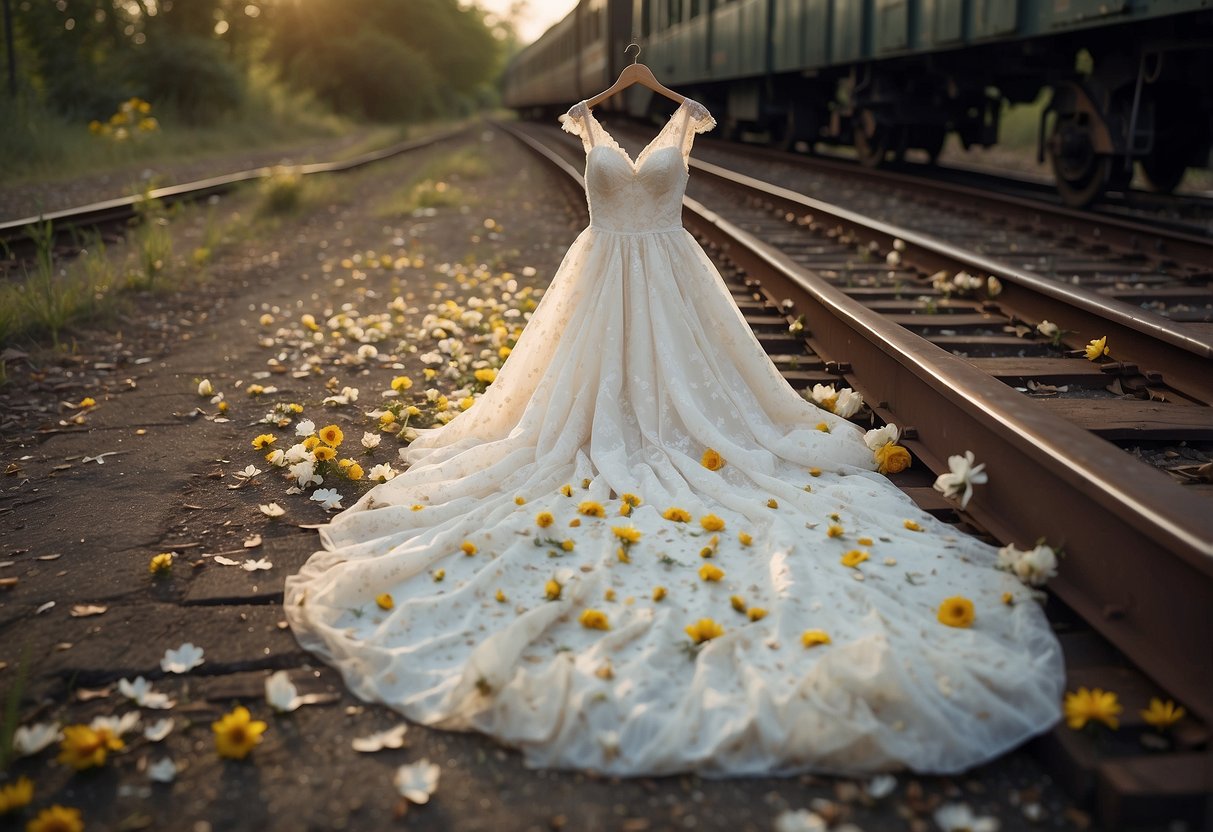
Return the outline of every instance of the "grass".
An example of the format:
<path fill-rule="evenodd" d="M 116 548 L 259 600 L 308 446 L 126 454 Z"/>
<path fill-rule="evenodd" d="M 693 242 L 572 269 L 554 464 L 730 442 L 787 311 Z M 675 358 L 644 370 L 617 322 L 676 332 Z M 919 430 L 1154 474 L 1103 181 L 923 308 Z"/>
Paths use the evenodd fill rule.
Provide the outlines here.
<path fill-rule="evenodd" d="M 123 142 L 90 134 L 86 123 L 68 120 L 30 101 L 0 98 L 0 153 L 0 184 L 12 185 L 32 181 L 55 181 L 157 161 L 194 159 L 229 152 L 295 144 L 303 140 L 340 135 L 349 131 L 353 123 L 327 112 L 311 98 L 288 89 L 263 70 L 254 70 L 249 78 L 249 90 L 240 109 L 211 125 L 193 126 L 168 114 L 156 113 L 162 126 L 158 131 Z"/>
<path fill-rule="evenodd" d="M 477 147 L 467 147 L 447 153 L 423 167 L 402 187 L 378 201 L 374 207 L 374 216 L 383 218 L 410 215 L 420 210 L 470 204 L 472 200 L 467 192 L 455 183 L 469 183 L 489 175 L 493 169 L 488 159 Z"/>

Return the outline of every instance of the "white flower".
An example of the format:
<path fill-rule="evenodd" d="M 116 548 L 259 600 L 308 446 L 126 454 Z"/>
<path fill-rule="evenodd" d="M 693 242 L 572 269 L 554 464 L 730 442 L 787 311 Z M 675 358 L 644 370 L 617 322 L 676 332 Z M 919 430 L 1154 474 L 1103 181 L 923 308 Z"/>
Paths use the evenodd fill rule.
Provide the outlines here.
<path fill-rule="evenodd" d="M 367 359 L 377 357 L 378 353 L 377 348 L 369 344 L 362 344 L 357 351 L 358 358 Z"/>
<path fill-rule="evenodd" d="M 963 510 L 972 496 L 973 486 L 988 482 L 988 477 L 984 471 L 984 464 L 974 465 L 975 457 L 972 451 L 965 451 L 964 456 L 954 455 L 949 457 L 948 462 L 950 473 L 939 475 L 934 484 L 934 488 L 949 497 L 960 496 L 960 506 Z"/>
<path fill-rule="evenodd" d="M 285 452 L 280 449 L 274 449 L 267 457 L 267 461 L 271 464 L 277 467 L 283 467 L 287 464 Z"/>
<path fill-rule="evenodd" d="M 886 774 L 876 776 L 866 784 L 866 790 L 869 796 L 875 799 L 880 799 L 889 795 L 897 788 L 897 780 L 895 776 Z"/>
<path fill-rule="evenodd" d="M 145 727 L 143 734 L 147 740 L 154 743 L 164 740 L 173 730 L 175 722 L 172 718 L 166 718 L 158 721 Z"/>
<path fill-rule="evenodd" d="M 936 291 L 948 294 L 952 291 L 953 285 L 950 280 L 948 274 L 944 269 L 933 274 L 931 277 L 932 286 Z"/>
<path fill-rule="evenodd" d="M 266 516 L 272 518 L 282 516 L 286 511 L 274 501 L 268 504 L 259 504 L 259 510 Z"/>
<path fill-rule="evenodd" d="M 962 292 L 979 290 L 983 285 L 983 281 L 979 278 L 963 271 L 956 274 L 953 279 L 953 285 Z"/>
<path fill-rule="evenodd" d="M 1037 332 L 1044 337 L 1051 339 L 1057 338 L 1060 333 L 1060 329 L 1058 325 L 1047 320 L 1042 320 L 1036 327 Z"/>
<path fill-rule="evenodd" d="M 178 769 L 176 765 L 171 758 L 166 757 L 153 764 L 149 765 L 147 769 L 147 775 L 152 782 L 163 783 L 170 783 L 175 779 Z"/>
<path fill-rule="evenodd" d="M 372 753 L 384 749 L 398 749 L 405 745 L 404 736 L 408 729 L 407 724 L 402 724 L 395 727 L 360 738 L 355 738 L 352 742 L 352 746 L 355 751 L 366 753 Z"/>
<path fill-rule="evenodd" d="M 418 431 L 414 428 L 410 426 L 401 431 L 399 435 L 403 439 L 408 442 L 411 442 L 417 439 L 419 435 Z M 402 458 L 406 449 L 400 449 Z"/>
<path fill-rule="evenodd" d="M 104 729 L 119 737 L 125 735 L 136 728 L 140 720 L 140 713 L 136 710 L 120 716 L 99 716 L 93 719 L 89 726 L 95 731 Z"/>
<path fill-rule="evenodd" d="M 262 470 L 252 465 L 250 465 L 235 474 L 237 476 L 246 479 L 251 479 L 262 473 Z"/>
<path fill-rule="evenodd" d="M 804 322 L 799 318 L 791 323 L 788 328 L 789 332 L 795 334 L 804 330 Z"/>
<path fill-rule="evenodd" d="M 241 565 L 244 570 L 249 572 L 269 570 L 273 567 L 272 562 L 267 559 L 246 559 Z"/>
<path fill-rule="evenodd" d="M 886 265 L 893 267 L 899 266 L 901 262 L 901 256 L 899 252 L 894 250 L 887 253 L 886 258 Z"/>
<path fill-rule="evenodd" d="M 322 507 L 327 510 L 337 509 L 341 508 L 342 495 L 334 489 L 317 489 L 311 494 L 310 499 L 321 503 Z"/>
<path fill-rule="evenodd" d="M 946 804 L 937 809 L 934 815 L 935 822 L 943 832 L 996 832 L 999 828 L 999 821 L 992 817 L 979 817 L 973 814 L 972 810 L 965 804 Z"/>
<path fill-rule="evenodd" d="M 998 559 L 997 568 L 1004 571 L 1013 572 L 1016 564 L 1020 557 L 1024 553 L 1019 550 L 1012 544 L 1001 548 L 998 550 Z"/>
<path fill-rule="evenodd" d="M 891 423 L 879 428 L 870 430 L 865 433 L 864 441 L 868 448 L 874 452 L 888 444 L 894 443 L 898 440 L 900 433 L 899 429 L 896 424 Z"/>
<path fill-rule="evenodd" d="M 834 413 L 843 418 L 849 418 L 859 411 L 864 402 L 862 396 L 849 388 L 843 388 L 839 391 L 837 400 L 834 407 Z"/>
<path fill-rule="evenodd" d="M 420 355 L 420 359 L 423 363 L 430 364 L 439 364 L 444 363 L 443 357 L 438 352 L 433 351 Z"/>
<path fill-rule="evenodd" d="M 186 673 L 204 662 L 204 648 L 197 647 L 188 641 L 176 649 L 166 650 L 165 654 L 160 663 L 162 670 L 167 673 Z"/>
<path fill-rule="evenodd" d="M 436 789 L 438 784 L 440 769 L 437 764 L 432 764 L 424 758 L 413 764 L 401 766 L 397 769 L 394 779 L 394 783 L 400 794 L 412 803 L 425 804 Z"/>
<path fill-rule="evenodd" d="M 357 401 L 360 391 L 356 388 L 345 386 L 339 394 L 326 397 L 322 400 L 322 404 L 345 405 Z"/>
<path fill-rule="evenodd" d="M 437 401 L 442 394 L 437 388 L 429 388 L 425 390 L 424 394 L 427 401 L 432 403 Z"/>
<path fill-rule="evenodd" d="M 995 297 L 1001 294 L 1003 288 L 1000 280 L 992 275 L 987 278 L 986 292 L 989 297 Z"/>
<path fill-rule="evenodd" d="M 299 421 L 296 425 L 296 436 L 305 438 L 315 433 L 315 423 L 311 420 L 305 419 Z"/>
<path fill-rule="evenodd" d="M 301 443 L 297 443 L 289 448 L 284 454 L 284 461 L 288 464 L 293 464 L 305 461 L 313 461 L 310 451 Z"/>
<path fill-rule="evenodd" d="M 290 466 L 289 470 L 292 477 L 296 479 L 298 486 L 302 488 L 312 484 L 319 485 L 324 481 L 321 476 L 315 474 L 315 463 L 310 460 L 305 460 Z"/>
<path fill-rule="evenodd" d="M 152 709 L 164 709 L 171 708 L 174 704 L 166 694 L 153 691 L 152 684 L 140 675 L 132 682 L 124 678 L 117 683 L 120 693 L 140 706 Z"/>
<path fill-rule="evenodd" d="M 361 439 L 362 446 L 367 449 L 373 449 L 379 446 L 381 439 L 380 434 L 367 431 L 364 433 Z"/>
<path fill-rule="evenodd" d="M 618 732 L 612 730 L 599 732 L 597 739 L 602 749 L 605 760 L 612 760 L 620 753 L 620 737 Z"/>
<path fill-rule="evenodd" d="M 906 248 L 905 242 L 899 238 L 895 238 L 893 241 L 893 249 L 899 252 L 904 252 Z"/>
<path fill-rule="evenodd" d="M 61 735 L 59 724 L 53 723 L 37 723 L 27 726 L 18 726 L 13 736 L 12 745 L 18 756 L 22 757 L 34 755 L 60 739 Z"/>
<path fill-rule="evenodd" d="M 298 695 L 296 686 L 290 682 L 286 671 L 277 671 L 265 679 L 265 697 L 268 704 L 279 712 L 290 712 L 296 710 L 302 703 Z"/>
<path fill-rule="evenodd" d="M 198 384 L 197 391 L 199 396 L 208 397 L 214 395 L 214 388 L 209 379 L 204 379 Z"/>
<path fill-rule="evenodd" d="M 776 816 L 773 828 L 774 832 L 826 832 L 828 825 L 822 817 L 806 809 L 801 809 L 794 811 L 785 811 Z"/>
<path fill-rule="evenodd" d="M 1055 553 L 1051 547 L 1042 544 L 1029 551 L 1023 552 L 1013 566 L 1013 571 L 1020 580 L 1029 585 L 1040 586 L 1046 583 L 1049 579 L 1057 574 L 1057 561 Z"/>
<path fill-rule="evenodd" d="M 833 403 L 837 398 L 838 394 L 833 385 L 829 385 L 815 384 L 811 391 L 811 398 L 817 405 L 831 411 L 833 410 Z"/>
<path fill-rule="evenodd" d="M 396 473 L 389 463 L 382 463 L 374 466 L 368 471 L 368 476 L 372 481 L 385 482 L 395 477 Z"/>

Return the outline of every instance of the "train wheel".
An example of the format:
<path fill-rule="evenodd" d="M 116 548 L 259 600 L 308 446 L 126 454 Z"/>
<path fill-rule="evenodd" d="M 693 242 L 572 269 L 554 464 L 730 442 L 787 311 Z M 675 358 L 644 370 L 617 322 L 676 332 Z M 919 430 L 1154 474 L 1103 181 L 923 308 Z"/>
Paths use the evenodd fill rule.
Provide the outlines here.
<path fill-rule="evenodd" d="M 1093 147 L 1088 130 L 1072 117 L 1059 117 L 1048 143 L 1048 151 L 1058 190 L 1065 203 L 1077 207 L 1086 207 L 1104 194 L 1112 174 L 1113 160 L 1111 156 L 1097 153 Z"/>
<path fill-rule="evenodd" d="M 898 144 L 891 128 L 880 123 L 869 110 L 862 110 L 854 117 L 853 130 L 854 146 L 861 164 L 866 167 L 874 168 L 882 165 L 889 151 Z"/>

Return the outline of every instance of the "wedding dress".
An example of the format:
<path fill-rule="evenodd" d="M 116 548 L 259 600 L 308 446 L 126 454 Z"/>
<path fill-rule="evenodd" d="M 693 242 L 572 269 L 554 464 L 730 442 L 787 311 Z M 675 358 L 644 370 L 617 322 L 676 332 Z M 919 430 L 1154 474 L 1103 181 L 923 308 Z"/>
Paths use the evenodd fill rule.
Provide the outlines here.
<path fill-rule="evenodd" d="M 921 772 L 954 772 L 990 759 L 1057 721 L 1064 677 L 1059 647 L 1040 608 L 1014 577 L 995 568 L 995 551 L 931 518 L 878 472 L 859 428 L 797 395 L 765 355 L 712 263 L 680 222 L 692 136 L 715 125 L 705 108 L 688 98 L 634 161 L 580 103 L 563 118 L 564 129 L 584 139 L 590 224 L 573 243 L 506 363 L 475 407 L 442 428 L 424 431 L 401 455 L 410 467 L 320 528 L 322 547 L 286 585 L 285 610 L 299 642 L 340 670 L 351 691 L 432 727 L 479 730 L 523 752 L 527 764 L 635 775 L 695 771 L 713 776 L 808 771 L 860 773 L 908 767 Z M 942 601 L 956 595 L 972 600 L 976 617 L 969 628 L 946 626 L 936 617 Z M 852 568 L 839 561 L 855 550 L 870 556 Z M 703 463 L 709 448 L 724 462 L 716 471 Z M 386 592 L 391 610 L 375 603 Z"/>

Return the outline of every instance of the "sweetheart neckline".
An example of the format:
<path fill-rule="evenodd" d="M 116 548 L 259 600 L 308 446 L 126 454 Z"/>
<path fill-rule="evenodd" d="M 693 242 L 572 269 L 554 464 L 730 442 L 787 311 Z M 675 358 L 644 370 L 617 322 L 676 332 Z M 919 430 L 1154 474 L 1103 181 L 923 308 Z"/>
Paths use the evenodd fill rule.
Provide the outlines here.
<path fill-rule="evenodd" d="M 615 148 L 629 165 L 634 173 L 638 173 L 654 146 L 664 135 L 666 131 L 690 101 L 689 97 L 684 97 L 682 101 L 671 115 L 668 120 L 651 140 L 642 149 L 634 160 L 593 114 L 585 99 L 580 103 L 585 106 L 586 115 L 610 141 L 609 147 Z M 595 145 L 596 148 L 604 145 Z"/>

